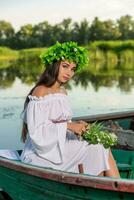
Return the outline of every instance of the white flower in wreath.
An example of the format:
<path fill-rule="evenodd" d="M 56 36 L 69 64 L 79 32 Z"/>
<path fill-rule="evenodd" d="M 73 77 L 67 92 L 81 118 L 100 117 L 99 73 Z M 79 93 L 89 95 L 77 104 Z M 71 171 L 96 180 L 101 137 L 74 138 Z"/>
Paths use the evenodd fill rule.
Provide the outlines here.
<path fill-rule="evenodd" d="M 77 50 L 78 49 L 74 48 L 74 52 L 77 52 Z"/>

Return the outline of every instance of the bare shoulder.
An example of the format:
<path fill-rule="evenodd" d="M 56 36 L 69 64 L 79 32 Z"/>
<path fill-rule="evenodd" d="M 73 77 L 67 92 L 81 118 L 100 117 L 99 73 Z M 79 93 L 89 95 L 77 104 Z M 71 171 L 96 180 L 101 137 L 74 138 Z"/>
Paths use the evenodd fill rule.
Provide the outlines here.
<path fill-rule="evenodd" d="M 68 95 L 68 94 L 65 88 L 63 87 L 62 86 L 61 91 L 62 93 Z"/>
<path fill-rule="evenodd" d="M 40 97 L 44 96 L 48 94 L 48 90 L 47 87 L 46 87 L 42 85 L 38 86 L 34 89 L 34 90 L 32 94 L 34 96 Z"/>

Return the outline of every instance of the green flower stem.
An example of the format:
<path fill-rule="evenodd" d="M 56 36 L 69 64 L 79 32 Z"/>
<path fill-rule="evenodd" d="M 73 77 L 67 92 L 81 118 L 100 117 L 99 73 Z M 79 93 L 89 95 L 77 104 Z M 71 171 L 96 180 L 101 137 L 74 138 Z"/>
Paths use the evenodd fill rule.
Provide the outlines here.
<path fill-rule="evenodd" d="M 106 130 L 105 131 L 101 129 L 103 128 L 103 127 L 101 123 L 96 123 L 96 122 L 92 124 L 91 123 L 89 130 L 88 130 L 82 135 L 82 139 L 86 140 L 86 141 L 90 143 L 88 144 L 101 144 L 106 148 L 108 148 L 117 144 L 117 136 L 113 133 L 111 133 Z"/>

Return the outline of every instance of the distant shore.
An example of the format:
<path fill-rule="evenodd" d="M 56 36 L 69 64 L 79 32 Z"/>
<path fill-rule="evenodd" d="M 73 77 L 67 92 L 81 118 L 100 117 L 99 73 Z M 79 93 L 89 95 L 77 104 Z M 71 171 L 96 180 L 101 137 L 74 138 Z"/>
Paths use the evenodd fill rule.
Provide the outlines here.
<path fill-rule="evenodd" d="M 85 48 L 88 48 L 89 52 L 89 59 L 92 60 L 99 61 L 106 60 L 110 60 L 114 62 L 118 60 L 124 61 L 127 60 L 131 60 L 131 62 L 134 62 L 134 40 L 127 40 L 125 41 L 100 41 L 92 42 Z M 46 47 L 42 48 L 34 48 L 18 50 L 14 50 L 7 47 L 0 47 L 0 60 L 14 60 L 21 59 L 29 61 L 33 59 L 38 57 L 38 59 L 41 52 L 47 49 Z"/>

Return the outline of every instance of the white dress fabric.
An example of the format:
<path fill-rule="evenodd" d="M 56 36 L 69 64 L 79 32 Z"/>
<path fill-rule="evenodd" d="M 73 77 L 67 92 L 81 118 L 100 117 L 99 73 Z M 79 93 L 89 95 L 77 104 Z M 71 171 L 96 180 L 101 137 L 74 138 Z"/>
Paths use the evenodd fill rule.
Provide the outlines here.
<path fill-rule="evenodd" d="M 84 173 L 93 175 L 97 175 L 103 171 L 109 170 L 108 155 L 109 157 L 109 149 L 105 149 L 101 144 L 95 145 L 89 144 L 85 141 L 79 141 L 76 135 L 72 132 L 67 129 L 67 123 L 71 120 L 72 116 L 72 112 L 70 108 L 68 98 L 66 94 L 60 93 L 54 93 L 41 97 L 29 96 L 30 100 L 25 111 L 24 120 L 27 124 L 28 128 L 28 137 L 25 144 L 21 157 L 22 162 L 28 163 L 34 165 L 45 167 L 53 168 L 59 170 L 79 173 L 78 165 L 83 163 Z"/>

